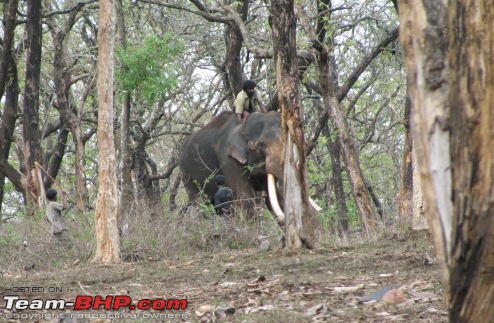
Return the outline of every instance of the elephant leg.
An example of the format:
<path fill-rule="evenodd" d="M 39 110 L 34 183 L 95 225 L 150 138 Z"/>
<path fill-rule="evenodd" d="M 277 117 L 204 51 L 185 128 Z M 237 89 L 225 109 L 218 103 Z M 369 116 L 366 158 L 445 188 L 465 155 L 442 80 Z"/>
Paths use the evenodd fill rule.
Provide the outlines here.
<path fill-rule="evenodd" d="M 200 193 L 199 195 L 200 192 L 195 183 L 189 178 L 187 178 L 183 177 L 182 180 L 185 188 L 188 195 L 189 200 L 189 204 L 194 203 L 196 202 L 199 197 Z"/>
<path fill-rule="evenodd" d="M 226 185 L 232 189 L 233 189 L 235 206 L 238 209 L 242 209 L 246 213 L 248 218 L 252 218 L 256 216 L 256 206 L 258 201 L 256 199 L 256 193 L 254 189 L 250 183 L 248 177 L 245 172 L 246 171 L 239 166 L 234 164 L 225 164 L 222 168 L 222 173 L 225 175 Z"/>
<path fill-rule="evenodd" d="M 257 216 L 256 208 L 258 203 L 256 198 L 256 194 L 252 187 L 248 185 L 237 185 L 236 203 L 239 208 L 243 210 L 246 214 L 247 218 L 251 219 Z"/>

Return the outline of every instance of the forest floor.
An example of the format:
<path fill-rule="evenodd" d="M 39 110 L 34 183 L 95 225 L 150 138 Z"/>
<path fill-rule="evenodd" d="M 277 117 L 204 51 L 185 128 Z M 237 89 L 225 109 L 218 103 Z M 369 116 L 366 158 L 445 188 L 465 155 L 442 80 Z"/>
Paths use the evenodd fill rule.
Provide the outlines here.
<path fill-rule="evenodd" d="M 125 295 L 130 296 L 135 305 L 140 299 L 187 299 L 187 310 L 144 311 L 121 308 L 118 312 L 97 310 L 76 311 L 71 308 L 60 311 L 35 310 L 29 311 L 7 311 L 5 300 L 0 306 L 0 322 L 13 322 L 21 321 L 40 322 L 142 322 L 146 321 L 159 322 L 316 322 L 320 321 L 341 322 L 447 322 L 448 318 L 439 279 L 438 266 L 433 257 L 433 251 L 428 233 L 424 231 L 410 231 L 403 234 L 394 234 L 369 242 L 341 247 L 322 248 L 312 251 L 288 252 L 274 248 L 263 252 L 257 249 L 227 250 L 176 261 L 148 259 L 108 266 L 98 265 L 89 262 L 72 264 L 69 268 L 46 271 L 26 270 L 17 274 L 3 272 L 0 279 L 0 297 L 15 295 L 28 299 L 62 299 L 66 301 L 74 301 L 78 295 Z M 39 290 L 19 291 L 19 287 L 37 287 Z M 391 291 L 382 297 L 386 289 Z"/>

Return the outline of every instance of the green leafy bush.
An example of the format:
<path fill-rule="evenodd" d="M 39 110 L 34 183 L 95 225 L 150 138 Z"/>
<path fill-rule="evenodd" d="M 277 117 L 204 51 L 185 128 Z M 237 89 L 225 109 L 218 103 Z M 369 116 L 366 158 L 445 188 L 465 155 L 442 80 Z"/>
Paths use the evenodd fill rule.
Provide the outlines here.
<path fill-rule="evenodd" d="M 162 37 L 153 34 L 145 38 L 141 44 L 136 44 L 125 49 L 121 48 L 116 51 L 116 55 L 122 66 L 117 70 L 116 75 L 117 79 L 123 87 L 124 91 L 133 92 L 139 97 L 141 97 L 148 102 L 153 102 L 162 97 L 175 87 L 178 74 L 178 65 L 175 61 L 178 56 L 183 53 L 184 49 L 183 43 L 172 34 L 166 34 Z"/>

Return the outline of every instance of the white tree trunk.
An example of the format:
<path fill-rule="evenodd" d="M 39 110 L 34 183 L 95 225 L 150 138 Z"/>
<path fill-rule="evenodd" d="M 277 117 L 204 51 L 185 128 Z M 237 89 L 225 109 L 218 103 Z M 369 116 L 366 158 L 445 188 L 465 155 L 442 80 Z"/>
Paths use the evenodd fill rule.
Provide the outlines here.
<path fill-rule="evenodd" d="M 117 224 L 118 196 L 116 170 L 116 158 L 113 131 L 113 78 L 114 58 L 113 54 L 115 27 L 115 10 L 114 0 L 100 0 L 99 5 L 98 57 L 98 96 L 99 100 L 98 115 L 98 139 L 99 183 L 95 214 L 96 236 L 96 252 L 93 262 L 111 263 L 120 261 L 120 253 L 119 236 Z"/>
<path fill-rule="evenodd" d="M 417 2 L 399 1 L 400 39 L 404 52 L 404 57 L 411 104 L 411 123 L 414 149 L 421 177 L 421 181 L 425 203 L 427 207 L 426 217 L 433 237 L 437 255 L 442 265 L 444 279 L 448 278 L 446 266 L 449 261 L 448 257 L 451 246 L 451 235 L 452 227 L 451 216 L 452 212 L 451 191 L 451 171 L 449 134 L 447 121 L 448 115 L 447 105 L 448 93 L 448 73 L 446 21 L 446 8 L 444 3 L 437 2 L 438 9 L 436 13 L 428 12 L 424 2 Z"/>
<path fill-rule="evenodd" d="M 451 322 L 492 322 L 494 315 L 494 283 L 493 277 L 494 267 L 494 189 L 494 13 L 492 1 L 484 0 L 463 0 L 459 1 L 399 1 L 400 35 L 403 48 L 412 103 L 412 128 L 426 209 L 426 214 L 436 247 L 436 251 L 445 276 L 445 297 L 449 306 L 449 318 Z"/>
<path fill-rule="evenodd" d="M 278 13 L 271 18 L 272 25 L 276 72 L 276 82 L 278 90 L 278 99 L 282 112 L 282 123 L 283 139 L 285 144 L 284 159 L 284 203 L 286 222 L 286 248 L 299 248 L 303 246 L 310 248 L 315 248 L 316 244 L 311 216 L 309 210 L 309 203 L 307 173 L 307 164 L 304 151 L 305 146 L 303 114 L 303 108 L 300 97 L 298 75 L 298 68 L 296 56 L 296 26 L 294 10 L 294 0 L 272 0 L 271 11 Z"/>

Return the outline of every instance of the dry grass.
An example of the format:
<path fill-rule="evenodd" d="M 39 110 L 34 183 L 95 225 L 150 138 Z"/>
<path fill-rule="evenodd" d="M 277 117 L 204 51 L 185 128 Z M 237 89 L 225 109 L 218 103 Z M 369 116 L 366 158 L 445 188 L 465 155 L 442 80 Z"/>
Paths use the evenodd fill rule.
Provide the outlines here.
<path fill-rule="evenodd" d="M 244 249 L 257 247 L 261 238 L 270 240 L 271 245 L 278 245 L 282 232 L 268 212 L 262 215 L 259 221 L 248 221 L 242 216 L 228 221 L 211 213 L 209 209 L 192 208 L 186 211 L 164 212 L 164 216 L 155 216 L 146 208 L 138 207 L 136 214 L 124 221 L 125 225 L 121 237 L 121 252 L 123 260 L 127 262 L 168 259 L 177 260 L 196 256 L 203 253 L 208 253 L 228 249 Z M 94 213 L 90 212 L 78 212 L 72 211 L 65 216 L 69 229 L 70 246 L 63 245 L 51 233 L 51 226 L 41 213 L 34 219 L 24 218 L 17 222 L 4 224 L 0 229 L 0 271 L 13 273 L 29 270 L 41 271 L 68 268 L 74 263 L 91 261 L 95 247 Z"/>
<path fill-rule="evenodd" d="M 160 217 L 143 205 L 139 205 L 134 215 L 124 221 L 125 226 L 121 236 L 121 252 L 123 260 L 127 262 L 168 260 L 175 261 L 227 250 L 241 250 L 257 248 L 262 240 L 268 240 L 271 248 L 279 248 L 283 233 L 269 212 L 263 210 L 258 221 L 248 220 L 241 214 L 231 221 L 216 216 L 211 208 L 204 206 L 171 212 L 162 211 Z M 70 248 L 62 244 L 51 234 L 50 226 L 41 213 L 34 219 L 25 218 L 18 222 L 4 224 L 0 229 L 0 272 L 16 273 L 28 271 L 46 271 L 69 268 L 75 263 L 85 263 L 91 261 L 95 249 L 94 214 L 90 212 L 76 212 L 72 210 L 65 217 L 69 226 Z M 317 231 L 320 246 L 343 247 L 376 241 L 384 237 L 399 234 L 408 230 L 404 227 L 379 225 L 377 234 L 369 236 L 359 232 L 351 232 L 343 236 L 338 236 L 327 220 Z"/>

